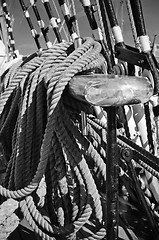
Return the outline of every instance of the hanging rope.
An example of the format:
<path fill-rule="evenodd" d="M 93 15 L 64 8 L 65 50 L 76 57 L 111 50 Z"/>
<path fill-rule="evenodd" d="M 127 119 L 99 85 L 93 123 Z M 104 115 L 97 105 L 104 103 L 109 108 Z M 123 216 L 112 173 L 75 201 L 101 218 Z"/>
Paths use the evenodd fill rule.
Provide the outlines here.
<path fill-rule="evenodd" d="M 58 239 L 62 238 L 69 239 L 79 235 L 88 235 L 88 239 L 102 239 L 106 234 L 103 222 L 103 217 L 104 210 L 99 188 L 95 185 L 97 180 L 94 176 L 97 170 L 100 178 L 106 181 L 105 170 L 105 164 L 103 155 L 94 147 L 91 128 L 89 128 L 89 137 L 84 137 L 80 129 L 80 111 L 73 112 L 72 107 L 65 91 L 65 87 L 71 78 L 76 74 L 82 71 L 91 68 L 102 67 L 105 61 L 100 55 L 101 49 L 101 45 L 90 38 L 86 38 L 81 46 L 74 50 L 73 44 L 68 42 L 58 44 L 49 49 L 42 52 L 40 56 L 35 54 L 31 60 L 21 64 L 18 68 L 18 71 L 12 75 L 11 79 L 7 80 L 8 84 L 1 96 L 4 101 L 0 101 L 1 126 L 0 137 L 8 163 L 4 184 L 0 188 L 0 194 L 5 197 L 17 199 L 20 203 L 20 207 L 24 216 L 35 232 L 45 239 Z M 47 192 L 43 203 L 46 207 L 46 213 L 50 221 L 46 220 L 39 209 L 37 198 L 38 187 L 44 175 Z M 92 113 L 92 107 L 86 104 L 82 105 L 76 100 L 77 104 L 88 113 Z M 11 120 L 14 127 L 11 131 L 10 127 Z M 79 121 L 74 117 L 79 115 Z M 10 108 L 7 103 L 11 103 Z"/>
<path fill-rule="evenodd" d="M 49 1 L 44 0 L 43 3 L 47 12 L 58 39 L 60 43 L 34 54 L 12 66 L 10 70 L 2 75 L 2 92 L 0 98 L 0 143 L 2 144 L 5 158 L 8 163 L 6 171 L 4 183 L 0 187 L 0 195 L 9 198 L 16 199 L 19 203 L 19 207 L 24 217 L 39 236 L 44 239 L 88 239 L 93 240 L 106 238 L 105 208 L 106 204 L 105 190 L 106 180 L 106 135 L 107 125 L 96 119 L 95 108 L 72 98 L 67 91 L 67 85 L 74 75 L 99 70 L 102 72 L 106 64 L 103 52 L 103 40 L 95 20 L 90 1 L 82 1 L 85 9 L 89 15 L 90 23 L 95 34 L 96 41 L 91 38 L 85 38 L 80 46 L 77 49 L 72 42 L 62 42 L 59 32 L 56 20 L 50 10 Z M 121 74 L 126 73 L 126 69 L 123 63 L 118 63 L 113 69 L 115 73 Z M 87 135 L 83 135 L 82 130 L 81 111 L 86 114 Z M 140 165 L 158 177 L 158 172 L 139 159 Z M 118 146 L 129 146 L 130 142 L 125 138 L 122 139 L 118 138 Z M 127 187 L 133 196 L 134 187 L 130 178 L 130 186 Z M 70 15 L 64 12 L 65 17 L 70 25 Z M 128 180 L 127 172 L 125 175 L 124 169 L 121 178 Z M 66 11 L 65 1 L 59 1 Z M 75 33 L 71 25 L 70 29 L 70 34 Z M 108 55 L 106 59 L 110 61 L 110 68 L 113 67 Z M 134 157 L 137 162 L 138 156 L 136 151 Z M 35 1 L 31 1 L 36 12 Z M 121 162 L 119 168 L 123 167 Z M 104 110 L 102 115 L 106 115 Z M 37 17 L 40 21 L 38 14 Z"/>

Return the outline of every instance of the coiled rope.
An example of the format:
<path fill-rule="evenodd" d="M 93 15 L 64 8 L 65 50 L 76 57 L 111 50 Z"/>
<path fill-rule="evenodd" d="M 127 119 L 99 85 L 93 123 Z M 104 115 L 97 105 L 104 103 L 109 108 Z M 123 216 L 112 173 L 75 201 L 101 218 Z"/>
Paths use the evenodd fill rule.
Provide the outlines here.
<path fill-rule="evenodd" d="M 106 179 L 105 152 L 106 138 L 100 125 L 96 131 L 97 124 L 90 118 L 88 118 L 88 136 L 83 136 L 81 129 L 81 110 L 86 112 L 87 115 L 93 116 L 94 112 L 93 108 L 89 105 L 76 100 L 69 96 L 66 87 L 71 78 L 75 75 L 84 71 L 100 68 L 102 69 L 105 64 L 105 60 L 101 53 L 101 44 L 90 38 L 85 38 L 82 45 L 74 50 L 74 45 L 70 42 L 63 42 L 41 52 L 31 56 L 23 62 L 17 65 L 17 72 L 14 66 L 2 79 L 4 86 L 0 98 L 0 114 L 1 118 L 0 123 L 1 128 L 0 133 L 0 138 L 8 164 L 4 183 L 0 187 L 0 194 L 5 197 L 17 199 L 23 215 L 37 234 L 44 239 L 102 239 L 106 236 L 105 221 L 105 205 L 103 196 L 106 191 L 101 189 L 98 183 L 99 179 L 104 187 Z M 44 201 L 39 200 L 40 195 L 37 194 L 41 181 L 44 181 L 46 193 L 43 193 Z"/>

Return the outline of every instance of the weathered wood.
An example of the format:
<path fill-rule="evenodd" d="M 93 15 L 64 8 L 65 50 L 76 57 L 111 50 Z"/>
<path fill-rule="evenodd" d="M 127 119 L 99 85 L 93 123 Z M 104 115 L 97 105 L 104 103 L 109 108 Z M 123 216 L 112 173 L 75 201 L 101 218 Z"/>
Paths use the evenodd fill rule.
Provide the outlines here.
<path fill-rule="evenodd" d="M 101 74 L 93 74 L 91 75 L 80 75 L 73 77 L 68 86 L 69 91 L 71 95 L 75 98 L 79 99 L 79 100 L 88 102 L 93 105 L 102 106 L 119 106 L 131 104 L 144 103 L 148 101 L 153 94 L 153 87 L 150 80 L 146 77 L 126 76 L 109 75 Z"/>

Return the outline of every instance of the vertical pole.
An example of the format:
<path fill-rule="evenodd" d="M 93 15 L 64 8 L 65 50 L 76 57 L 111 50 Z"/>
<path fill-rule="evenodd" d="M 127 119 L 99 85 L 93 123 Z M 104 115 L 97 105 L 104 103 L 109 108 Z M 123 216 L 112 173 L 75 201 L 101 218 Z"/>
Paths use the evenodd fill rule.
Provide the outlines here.
<path fill-rule="evenodd" d="M 42 0 L 42 2 L 44 6 L 50 21 L 50 23 L 52 27 L 58 42 L 60 42 L 58 43 L 62 42 L 62 38 L 60 33 L 59 30 L 57 22 L 57 20 L 54 16 L 52 10 L 49 0 Z"/>
<path fill-rule="evenodd" d="M 44 21 L 41 19 L 39 11 L 36 5 L 36 0 L 30 0 L 30 3 L 32 7 L 37 20 L 39 26 L 41 30 L 41 32 L 43 35 L 47 48 L 51 48 L 52 46 L 52 44 L 49 40 L 47 30 L 46 32 Z"/>
<path fill-rule="evenodd" d="M 23 0 L 19 0 L 19 2 L 24 13 L 24 15 L 30 28 L 32 37 L 33 37 L 35 42 L 38 49 L 39 50 L 41 51 L 42 49 L 40 43 L 38 39 L 39 38 L 39 34 L 37 34 L 36 30 L 34 28 L 31 20 L 30 15 L 28 11 L 28 8 L 26 6 L 24 1 Z"/>
<path fill-rule="evenodd" d="M 116 129 L 117 125 L 116 112 L 116 107 L 109 107 L 107 111 L 107 153 L 106 174 L 106 178 L 107 176 L 106 183 L 106 193 L 107 199 L 106 214 L 107 240 L 117 240 L 118 238 L 118 217 L 119 213 L 118 198 L 118 169 L 118 155 L 117 140 Z"/>
<path fill-rule="evenodd" d="M 74 24 L 75 20 L 74 21 L 72 17 L 71 19 L 70 12 L 70 10 L 68 6 L 67 5 L 65 0 L 58 0 L 60 7 L 62 11 L 62 13 L 64 17 L 68 30 L 72 40 L 74 41 L 74 40 L 78 38 L 78 36 L 75 30 Z"/>

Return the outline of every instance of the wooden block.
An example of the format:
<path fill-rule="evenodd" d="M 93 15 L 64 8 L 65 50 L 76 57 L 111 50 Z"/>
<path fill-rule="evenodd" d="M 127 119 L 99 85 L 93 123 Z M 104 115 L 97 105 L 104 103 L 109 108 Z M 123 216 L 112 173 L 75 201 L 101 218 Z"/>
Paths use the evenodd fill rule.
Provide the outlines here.
<path fill-rule="evenodd" d="M 106 106 L 118 106 L 134 104 L 147 102 L 153 94 L 153 87 L 150 80 L 146 77 L 126 76 L 120 75 L 122 76 L 115 75 L 95 74 L 90 75 L 81 75 L 73 77 L 71 81 L 69 82 L 68 89 L 70 93 L 73 97 L 91 104 L 103 107 Z"/>

